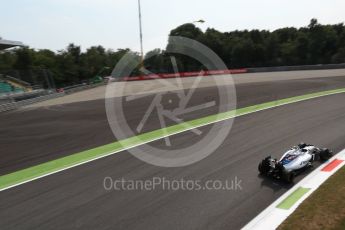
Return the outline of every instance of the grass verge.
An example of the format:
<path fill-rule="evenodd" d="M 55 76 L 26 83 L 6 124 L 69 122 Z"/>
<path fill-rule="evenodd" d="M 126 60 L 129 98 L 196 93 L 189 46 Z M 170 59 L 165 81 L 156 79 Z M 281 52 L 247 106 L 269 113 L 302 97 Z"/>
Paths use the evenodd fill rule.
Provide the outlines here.
<path fill-rule="evenodd" d="M 301 229 L 306 230 L 329 229 L 334 229 L 345 230 L 345 166 L 332 176 L 314 192 L 299 206 L 295 212 L 291 215 L 279 226 L 278 230 L 296 230 Z"/>

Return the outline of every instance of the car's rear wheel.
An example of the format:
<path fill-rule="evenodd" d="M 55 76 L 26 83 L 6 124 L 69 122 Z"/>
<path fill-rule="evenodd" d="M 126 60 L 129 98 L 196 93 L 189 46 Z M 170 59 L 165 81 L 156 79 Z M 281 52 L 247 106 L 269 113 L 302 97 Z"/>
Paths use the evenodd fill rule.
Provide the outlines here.
<path fill-rule="evenodd" d="M 269 170 L 269 166 L 265 160 L 263 160 L 263 161 L 259 163 L 258 168 L 258 172 L 259 170 L 260 174 L 265 175 L 267 174 Z"/>
<path fill-rule="evenodd" d="M 259 174 L 263 174 L 263 166 L 261 161 L 258 166 L 258 171 L 261 173 Z"/>
<path fill-rule="evenodd" d="M 282 179 L 288 183 L 293 183 L 295 176 L 296 175 L 292 172 L 289 172 L 285 171 L 284 173 L 283 171 Z"/>

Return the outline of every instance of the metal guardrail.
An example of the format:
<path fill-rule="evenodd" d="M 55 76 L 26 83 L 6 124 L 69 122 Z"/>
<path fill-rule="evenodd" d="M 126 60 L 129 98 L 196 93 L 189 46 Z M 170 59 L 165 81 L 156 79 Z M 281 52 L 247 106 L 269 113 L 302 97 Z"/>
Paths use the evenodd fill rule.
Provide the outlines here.
<path fill-rule="evenodd" d="M 0 105 L 0 112 L 3 112 L 17 109 L 24 106 L 40 102 L 64 96 L 66 94 L 64 93 L 55 93 L 53 94 L 47 95 L 34 98 L 26 100 L 15 102 L 4 104 Z"/>
<path fill-rule="evenodd" d="M 18 108 L 16 103 L 14 101 L 13 103 L 9 103 L 0 105 L 0 112 L 3 112 L 13 110 Z"/>
<path fill-rule="evenodd" d="M 74 93 L 93 88 L 107 84 L 105 83 L 98 83 L 100 84 L 89 85 L 85 85 L 73 88 L 66 90 L 63 92 L 40 96 L 33 98 L 10 103 L 2 104 L 0 106 L 0 112 L 3 112 L 17 109 L 21 107 L 40 102 L 60 97 L 65 96 L 65 95 Z"/>
<path fill-rule="evenodd" d="M 9 93 L 3 94 L 0 96 L 0 100 L 10 99 L 15 100 L 16 100 L 17 102 L 18 98 L 33 97 L 43 96 L 48 94 L 46 90 L 40 89 L 38 90 L 36 90 L 29 92 Z"/>
<path fill-rule="evenodd" d="M 85 90 L 93 88 L 107 84 L 103 82 L 102 83 L 87 85 L 85 85 L 77 87 L 64 90 L 64 91 L 66 94 L 70 94 Z"/>

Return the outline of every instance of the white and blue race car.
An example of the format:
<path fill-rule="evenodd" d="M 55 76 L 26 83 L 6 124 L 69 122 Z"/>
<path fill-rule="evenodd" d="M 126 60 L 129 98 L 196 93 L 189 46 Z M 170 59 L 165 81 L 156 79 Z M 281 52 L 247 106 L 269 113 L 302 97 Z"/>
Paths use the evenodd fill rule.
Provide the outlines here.
<path fill-rule="evenodd" d="M 307 168 L 312 166 L 314 161 L 318 160 L 321 161 L 325 161 L 332 157 L 333 153 L 328 149 L 324 148 L 322 149 L 317 147 L 313 145 L 309 145 L 304 143 L 302 143 L 294 147 L 289 150 L 282 156 L 280 160 L 275 159 L 270 156 L 262 160 L 259 165 L 258 169 L 261 175 L 270 176 L 278 179 L 282 179 L 289 183 L 292 183 L 294 178 L 298 173 Z"/>

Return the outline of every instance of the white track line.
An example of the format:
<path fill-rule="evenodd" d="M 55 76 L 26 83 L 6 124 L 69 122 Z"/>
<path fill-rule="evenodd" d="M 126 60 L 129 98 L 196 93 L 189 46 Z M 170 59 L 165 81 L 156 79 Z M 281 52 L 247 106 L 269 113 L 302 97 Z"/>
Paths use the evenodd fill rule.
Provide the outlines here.
<path fill-rule="evenodd" d="M 305 98 L 299 100 L 287 102 L 282 104 L 270 106 L 245 113 L 239 115 L 235 115 L 227 117 L 214 121 L 209 122 L 195 126 L 192 127 L 184 130 L 169 134 L 160 136 L 160 137 L 144 142 L 131 146 L 123 148 L 123 149 L 113 152 L 84 161 L 81 162 L 74 165 L 68 166 L 58 170 L 47 173 L 43 175 L 39 176 L 20 182 L 1 189 L 0 188 L 0 192 L 21 185 L 43 178 L 47 176 L 73 168 L 87 163 L 113 155 L 117 153 L 149 143 L 165 138 L 171 136 L 175 135 L 194 129 L 202 127 L 219 122 L 226 120 L 235 118 L 247 115 L 254 113 L 271 109 L 279 107 L 290 104 L 292 104 L 313 99 L 344 93 L 342 92 L 336 92 L 329 94 L 325 95 L 321 95 Z"/>
<path fill-rule="evenodd" d="M 345 160 L 345 149 L 334 156 L 328 161 L 321 165 L 298 183 L 290 189 L 269 206 L 245 226 L 241 229 L 246 230 L 273 230 L 277 228 L 288 216 L 292 214 L 303 201 L 307 198 L 323 183 L 331 176 L 338 171 L 341 167 L 345 165 L 345 161 L 344 161 L 334 169 L 330 172 L 325 172 L 321 171 L 327 164 L 335 159 Z M 295 191 L 298 187 L 310 188 L 310 190 L 299 199 L 290 209 L 286 210 L 280 209 L 276 207 Z"/>

